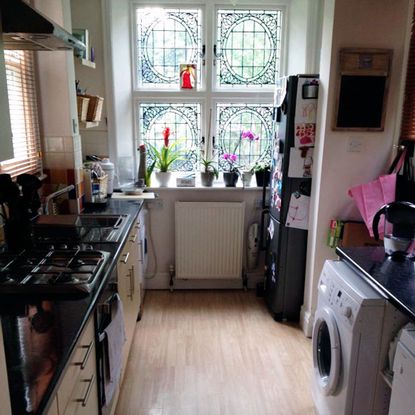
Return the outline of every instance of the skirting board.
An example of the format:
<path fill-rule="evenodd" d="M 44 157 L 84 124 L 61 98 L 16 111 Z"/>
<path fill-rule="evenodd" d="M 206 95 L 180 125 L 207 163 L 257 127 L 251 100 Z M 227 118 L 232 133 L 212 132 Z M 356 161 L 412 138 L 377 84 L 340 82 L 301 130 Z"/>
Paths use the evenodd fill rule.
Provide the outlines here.
<path fill-rule="evenodd" d="M 303 332 L 306 337 L 311 338 L 312 336 L 312 332 L 314 321 L 314 316 L 310 311 L 306 310 L 305 309 L 304 304 L 301 308 L 300 317 L 300 326 Z"/>
<path fill-rule="evenodd" d="M 243 287 L 242 279 L 238 280 L 231 279 L 233 280 L 174 280 L 174 289 L 242 289 Z M 145 279 L 145 289 L 164 290 L 169 289 L 169 285 L 170 277 L 169 273 L 158 273 L 155 277 L 150 279 L 148 278 Z M 248 289 L 255 289 L 258 282 L 263 282 L 264 276 L 261 274 L 248 273 Z"/>

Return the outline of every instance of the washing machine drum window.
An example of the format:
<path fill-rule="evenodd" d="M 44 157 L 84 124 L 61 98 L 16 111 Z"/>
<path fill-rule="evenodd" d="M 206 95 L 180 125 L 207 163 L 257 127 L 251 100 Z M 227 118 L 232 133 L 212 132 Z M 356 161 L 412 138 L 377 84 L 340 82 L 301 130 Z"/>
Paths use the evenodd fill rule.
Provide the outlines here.
<path fill-rule="evenodd" d="M 321 309 L 317 310 L 313 331 L 313 360 L 315 381 L 316 381 L 322 393 L 327 396 L 334 394 L 339 381 L 340 373 L 341 355 L 339 335 L 333 311 L 326 307 Z"/>

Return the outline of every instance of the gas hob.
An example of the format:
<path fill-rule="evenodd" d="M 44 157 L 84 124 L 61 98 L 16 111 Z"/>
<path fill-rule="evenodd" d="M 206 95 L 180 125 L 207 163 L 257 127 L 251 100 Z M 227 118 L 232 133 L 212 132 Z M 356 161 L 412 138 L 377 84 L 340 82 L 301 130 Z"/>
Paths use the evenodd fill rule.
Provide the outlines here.
<path fill-rule="evenodd" d="M 110 254 L 108 252 L 90 249 L 82 249 L 75 247 L 62 249 L 50 247 L 37 250 L 24 251 L 17 255 L 4 253 L 0 255 L 0 294 L 88 294 L 102 274 L 103 268 Z"/>

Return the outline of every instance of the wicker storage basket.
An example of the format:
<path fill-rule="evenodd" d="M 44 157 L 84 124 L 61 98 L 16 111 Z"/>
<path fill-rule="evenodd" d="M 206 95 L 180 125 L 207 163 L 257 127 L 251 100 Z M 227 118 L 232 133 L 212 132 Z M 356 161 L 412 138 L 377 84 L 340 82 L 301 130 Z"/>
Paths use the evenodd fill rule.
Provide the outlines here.
<path fill-rule="evenodd" d="M 88 110 L 89 106 L 90 99 L 87 97 L 79 95 L 77 95 L 77 101 L 78 117 L 79 121 L 86 121 L 87 119 Z"/>
<path fill-rule="evenodd" d="M 87 95 L 83 95 L 88 98 L 89 98 L 89 103 L 87 116 L 86 120 L 92 122 L 96 122 L 101 120 L 101 117 L 104 99 L 103 97 L 97 96 Z"/>

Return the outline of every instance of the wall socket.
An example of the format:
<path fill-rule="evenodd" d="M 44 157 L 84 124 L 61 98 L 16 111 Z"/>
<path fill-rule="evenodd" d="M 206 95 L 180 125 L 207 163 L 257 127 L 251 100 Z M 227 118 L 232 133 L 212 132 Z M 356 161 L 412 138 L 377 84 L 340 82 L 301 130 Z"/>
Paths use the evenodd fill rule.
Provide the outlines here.
<path fill-rule="evenodd" d="M 350 152 L 359 152 L 363 151 L 363 141 L 361 138 L 357 137 L 349 137 L 347 145 L 347 151 Z"/>
<path fill-rule="evenodd" d="M 155 199 L 151 200 L 151 199 L 146 201 L 146 207 L 149 209 L 162 209 L 164 205 L 163 200 L 161 199 Z"/>

